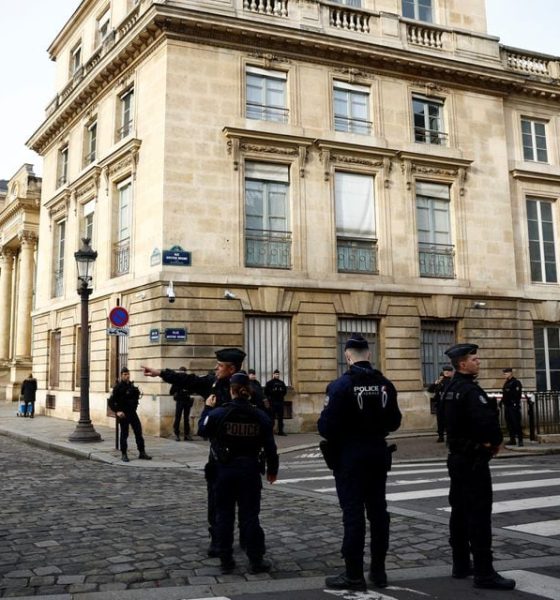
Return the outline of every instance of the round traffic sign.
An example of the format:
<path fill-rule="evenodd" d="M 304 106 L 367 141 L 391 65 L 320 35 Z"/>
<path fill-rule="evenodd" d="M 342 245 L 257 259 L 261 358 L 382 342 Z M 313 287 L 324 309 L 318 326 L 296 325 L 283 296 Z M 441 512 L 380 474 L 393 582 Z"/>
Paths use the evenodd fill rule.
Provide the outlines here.
<path fill-rule="evenodd" d="M 116 327 L 124 327 L 128 323 L 129 317 L 129 313 L 124 307 L 118 306 L 112 309 L 109 314 L 109 319 L 112 325 Z"/>

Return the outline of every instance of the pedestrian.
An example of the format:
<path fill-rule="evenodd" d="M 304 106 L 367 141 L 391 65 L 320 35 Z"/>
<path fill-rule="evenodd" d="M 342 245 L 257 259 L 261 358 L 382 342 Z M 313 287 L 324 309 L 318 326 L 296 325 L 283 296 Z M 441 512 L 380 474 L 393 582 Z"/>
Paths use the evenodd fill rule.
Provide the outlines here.
<path fill-rule="evenodd" d="M 385 560 L 389 542 L 389 517 L 386 500 L 386 485 L 387 473 L 390 469 L 392 448 L 388 448 L 385 438 L 389 432 L 397 430 L 401 423 L 401 413 L 398 406 L 396 389 L 392 383 L 371 365 L 368 342 L 360 335 L 354 333 L 346 343 L 344 353 L 349 369 L 340 377 L 327 386 L 325 405 L 318 420 L 319 434 L 327 440 L 331 466 L 334 472 L 337 494 L 342 512 L 344 532 L 342 550 L 346 569 L 341 575 L 325 578 L 327 588 L 336 589 L 366 590 L 363 561 L 366 530 L 364 510 L 370 523 L 371 564 L 369 571 L 369 580 L 378 587 L 387 587 Z"/>
<path fill-rule="evenodd" d="M 280 371 L 276 368 L 273 373 L 273 377 L 265 384 L 264 394 L 269 404 L 274 427 L 275 420 L 277 423 L 277 434 L 280 436 L 284 436 L 288 435 L 284 431 L 284 412 L 285 402 L 284 400 L 287 393 L 287 387 L 284 382 L 280 378 Z"/>
<path fill-rule="evenodd" d="M 508 367 L 503 369 L 505 380 L 502 390 L 502 398 L 500 402 L 500 407 L 504 406 L 505 418 L 509 434 L 509 445 L 515 445 L 517 440 L 517 445 L 520 447 L 524 446 L 522 425 L 521 410 L 522 384 L 518 379 L 514 377 L 512 368 Z"/>
<path fill-rule="evenodd" d="M 444 437 L 445 433 L 444 428 L 444 405 L 442 392 L 450 381 L 453 373 L 453 368 L 449 365 L 443 366 L 438 378 L 435 382 L 428 387 L 428 392 L 433 394 L 432 401 L 436 411 L 437 435 L 437 442 L 442 444 L 445 440 Z"/>
<path fill-rule="evenodd" d="M 213 483 L 216 506 L 216 541 L 223 574 L 231 573 L 236 565 L 233 556 L 233 542 L 236 504 L 238 508 L 240 538 L 249 559 L 251 573 L 268 572 L 271 567 L 271 562 L 265 559 L 265 537 L 259 521 L 262 483 L 261 476 L 266 467 L 266 477 L 269 483 L 274 483 L 277 477 L 279 460 L 272 430 L 272 423 L 264 411 L 256 408 L 250 402 L 251 394 L 249 377 L 243 371 L 231 375 L 230 386 L 232 401 L 216 408 L 214 398 L 210 397 L 206 402 L 199 424 L 199 434 L 210 439 L 211 453 L 215 460 L 216 471 Z M 264 450 L 265 468 L 259 460 L 260 451 Z"/>
<path fill-rule="evenodd" d="M 121 374 L 120 379 L 113 388 L 112 393 L 109 399 L 109 406 L 115 413 L 119 423 L 120 429 L 120 445 L 123 462 L 129 462 L 128 451 L 128 446 L 129 426 L 133 430 L 139 455 L 139 459 L 146 460 L 153 459 L 145 452 L 145 442 L 143 436 L 141 423 L 137 411 L 141 394 L 140 390 L 130 379 L 130 372 L 128 368 L 123 367 L 120 372 Z"/>
<path fill-rule="evenodd" d="M 181 419 L 183 416 L 184 428 L 184 441 L 192 441 L 192 438 L 190 434 L 190 412 L 193 405 L 193 400 L 188 387 L 180 383 L 175 383 L 171 385 L 170 392 L 175 402 L 175 416 L 173 426 L 176 441 L 180 441 L 180 429 Z M 179 368 L 179 372 L 186 373 L 187 370 L 184 366 Z"/>
<path fill-rule="evenodd" d="M 237 348 L 224 348 L 215 352 L 216 358 L 216 364 L 215 369 L 202 376 L 166 369 L 156 369 L 146 366 L 142 366 L 145 375 L 151 377 L 160 377 L 168 383 L 184 385 L 190 390 L 208 400 L 212 399 L 217 407 L 230 401 L 230 379 L 232 375 L 240 370 L 246 355 L 243 351 Z M 216 470 L 215 459 L 210 452 L 209 458 L 204 470 L 207 484 L 207 514 L 209 527 L 210 543 L 207 553 L 209 557 L 217 557 L 219 553 L 216 540 L 216 516 L 214 492 L 214 485 Z"/>
<path fill-rule="evenodd" d="M 25 411 L 24 416 L 29 416 L 30 418 L 34 418 L 36 396 L 37 386 L 37 380 L 33 376 L 31 372 L 28 377 L 22 382 L 21 389 L 21 396 L 23 401 L 25 405 Z"/>
<path fill-rule="evenodd" d="M 250 391 L 251 391 L 251 403 L 257 408 L 262 409 L 266 414 L 267 410 L 264 401 L 264 391 L 260 382 L 257 378 L 255 369 L 250 368 L 248 371 Z"/>
<path fill-rule="evenodd" d="M 499 423 L 497 406 L 476 381 L 480 368 L 477 344 L 463 343 L 454 345 L 445 351 L 455 369 L 454 376 L 445 391 L 445 420 L 449 453 L 447 462 L 450 480 L 449 500 L 451 508 L 449 527 L 453 563 L 452 578 L 465 578 L 474 571 L 474 587 L 501 590 L 512 590 L 515 586 L 515 581 L 501 576 L 493 569 L 491 519 L 492 507 L 492 486 L 489 461 L 498 451 L 503 438 Z M 474 570 L 470 562 L 471 552 Z"/>

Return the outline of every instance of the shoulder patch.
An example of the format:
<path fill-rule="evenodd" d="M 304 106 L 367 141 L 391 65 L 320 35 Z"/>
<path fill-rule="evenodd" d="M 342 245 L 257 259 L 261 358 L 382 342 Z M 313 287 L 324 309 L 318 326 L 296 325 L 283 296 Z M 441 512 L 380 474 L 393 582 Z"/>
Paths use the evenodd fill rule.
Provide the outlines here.
<path fill-rule="evenodd" d="M 479 401 L 483 404 L 488 404 L 488 402 L 486 398 L 484 396 L 480 395 L 479 396 Z"/>
<path fill-rule="evenodd" d="M 209 415 L 207 415 L 203 423 L 204 426 L 206 426 L 209 420 Z"/>
<path fill-rule="evenodd" d="M 326 397 L 325 395 L 324 406 L 325 407 L 327 407 L 329 403 L 329 399 L 330 401 L 328 394 Z"/>

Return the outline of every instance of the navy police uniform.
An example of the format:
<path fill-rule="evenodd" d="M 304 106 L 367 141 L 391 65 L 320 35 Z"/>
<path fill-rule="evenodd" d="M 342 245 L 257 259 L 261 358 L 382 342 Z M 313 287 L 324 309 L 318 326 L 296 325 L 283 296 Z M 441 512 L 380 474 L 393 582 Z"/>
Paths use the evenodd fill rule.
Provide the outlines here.
<path fill-rule="evenodd" d="M 184 440 L 191 440 L 190 431 L 190 412 L 193 405 L 193 399 L 189 388 L 183 384 L 179 383 L 175 383 L 171 385 L 170 392 L 175 402 L 175 416 L 173 424 L 173 429 L 177 440 L 179 441 L 181 420 L 183 420 L 184 426 Z M 179 371 L 186 374 L 186 370 L 183 366 Z"/>
<path fill-rule="evenodd" d="M 371 578 L 380 586 L 386 585 L 385 558 L 389 541 L 389 516 L 385 497 L 387 472 L 390 468 L 391 452 L 387 447 L 385 438 L 389 432 L 397 430 L 401 423 L 401 413 L 398 406 L 396 390 L 392 383 L 365 360 L 351 365 L 348 371 L 328 385 L 326 401 L 318 421 L 318 430 L 328 443 L 339 501 L 343 515 L 344 536 L 341 550 L 346 564 L 346 578 L 358 582 L 356 589 L 362 589 L 359 582 L 365 583 L 363 576 L 363 562 L 366 527 L 364 513 L 364 506 L 371 529 Z M 347 341 L 346 348 L 368 349 L 367 341 L 361 336 L 354 335 Z M 349 582 L 344 580 L 342 588 Z"/>
<path fill-rule="evenodd" d="M 501 577 L 493 570 L 491 521 L 492 503 L 492 486 L 489 461 L 498 450 L 502 440 L 496 401 L 490 398 L 475 380 L 476 375 L 456 371 L 445 391 L 445 420 L 449 453 L 447 462 L 450 479 L 449 499 L 451 510 L 449 526 L 453 563 L 452 577 L 463 578 L 471 574 L 470 553 L 473 558 L 475 586 L 496 589 L 513 589 L 515 582 Z M 447 356 L 453 361 L 470 354 L 477 354 L 478 345 L 472 344 L 457 344 L 446 351 Z"/>
<path fill-rule="evenodd" d="M 274 421 L 277 421 L 277 429 L 278 435 L 285 436 L 284 427 L 284 399 L 287 393 L 287 387 L 281 379 L 277 378 L 273 378 L 267 382 L 264 389 L 264 393 L 270 404 L 270 409 L 274 426 Z M 279 370 L 275 370 L 273 374 L 279 374 Z"/>
<path fill-rule="evenodd" d="M 442 368 L 442 375 L 441 380 L 432 384 L 428 387 L 428 392 L 434 394 L 433 398 L 434 406 L 435 404 L 438 440 L 438 442 L 444 442 L 445 429 L 444 412 L 444 390 L 451 380 L 453 369 L 447 365 Z"/>
<path fill-rule="evenodd" d="M 519 446 L 523 446 L 523 438 L 521 412 L 522 385 L 520 381 L 512 376 L 507 379 L 504 384 L 502 390 L 502 399 L 499 405 L 504 406 L 505 414 L 505 418 L 510 438 L 509 442 L 512 446 L 517 442 Z M 502 371 L 507 374 L 512 372 L 512 368 L 507 368 Z"/>
<path fill-rule="evenodd" d="M 215 463 L 215 477 L 213 483 L 216 511 L 216 533 L 217 545 L 222 565 L 233 567 L 233 541 L 236 503 L 238 508 L 240 536 L 243 540 L 253 571 L 257 572 L 262 565 L 265 552 L 265 537 L 259 521 L 261 494 L 262 487 L 260 454 L 263 449 L 267 475 L 277 476 L 279 462 L 270 419 L 263 411 L 252 406 L 247 399 L 238 398 L 217 408 L 205 407 L 199 421 L 199 433 L 211 440 L 211 454 Z M 242 379 L 248 383 L 248 378 L 245 374 L 237 373 L 230 378 L 232 383 Z"/>

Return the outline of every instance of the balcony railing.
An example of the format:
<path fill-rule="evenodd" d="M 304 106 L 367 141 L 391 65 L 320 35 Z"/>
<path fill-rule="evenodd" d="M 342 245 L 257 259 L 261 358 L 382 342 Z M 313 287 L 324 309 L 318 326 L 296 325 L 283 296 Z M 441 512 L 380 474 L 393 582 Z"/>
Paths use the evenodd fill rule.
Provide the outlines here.
<path fill-rule="evenodd" d="M 364 119 L 352 118 L 336 115 L 335 116 L 334 120 L 335 126 L 335 130 L 338 131 L 362 134 L 371 134 L 372 122 Z"/>
<path fill-rule="evenodd" d="M 550 76 L 549 67 L 549 60 L 543 57 L 517 52 L 506 50 L 506 56 L 507 66 L 511 69 L 533 75 Z"/>
<path fill-rule="evenodd" d="M 415 127 L 414 129 L 415 141 L 417 142 L 438 145 L 447 145 L 448 135 L 447 133 L 438 130 L 422 128 L 423 127 Z"/>
<path fill-rule="evenodd" d="M 120 140 L 124 139 L 126 137 L 131 134 L 132 130 L 133 121 L 132 119 L 128 121 L 121 127 L 117 130 L 117 139 Z"/>
<path fill-rule="evenodd" d="M 446 278 L 450 279 L 455 277 L 454 268 L 454 245 L 419 243 L 419 264 L 421 277 Z"/>
<path fill-rule="evenodd" d="M 443 31 L 437 28 L 429 27 L 425 25 L 407 24 L 407 41 L 411 44 L 422 46 L 429 48 L 435 48 L 439 49 L 443 48 Z"/>
<path fill-rule="evenodd" d="M 247 267 L 262 267 L 284 269 L 289 269 L 291 266 L 291 232 L 284 232 L 278 231 L 246 229 L 245 236 L 246 256 L 245 263 Z"/>
<path fill-rule="evenodd" d="M 249 11 L 261 14 L 278 16 L 283 17 L 288 17 L 288 0 L 243 0 L 243 8 Z"/>
<path fill-rule="evenodd" d="M 246 106 L 246 112 L 247 118 L 268 121 L 287 123 L 288 121 L 289 109 L 281 107 L 266 105 L 247 101 Z"/>
<path fill-rule="evenodd" d="M 333 6 L 329 6 L 329 22 L 330 26 L 339 29 L 363 33 L 370 33 L 370 15 L 355 8 L 356 7 L 344 6 L 337 7 Z"/>
<path fill-rule="evenodd" d="M 130 239 L 128 238 L 113 244 L 113 261 L 112 276 L 115 277 L 129 273 L 130 265 Z"/>
<path fill-rule="evenodd" d="M 60 175 L 57 179 L 57 188 L 61 187 L 67 183 L 68 181 L 67 175 Z"/>
<path fill-rule="evenodd" d="M 84 156 L 84 160 L 83 165 L 84 167 L 90 164 L 95 161 L 96 157 L 96 151 L 94 150 Z"/>
<path fill-rule="evenodd" d="M 62 268 L 58 270 L 54 270 L 53 275 L 53 280 L 52 297 L 58 298 L 63 295 L 64 272 Z"/>
<path fill-rule="evenodd" d="M 377 258 L 377 240 L 363 240 L 338 237 L 337 240 L 337 266 L 338 272 L 365 273 L 370 273 L 374 274 L 378 273 Z"/>

